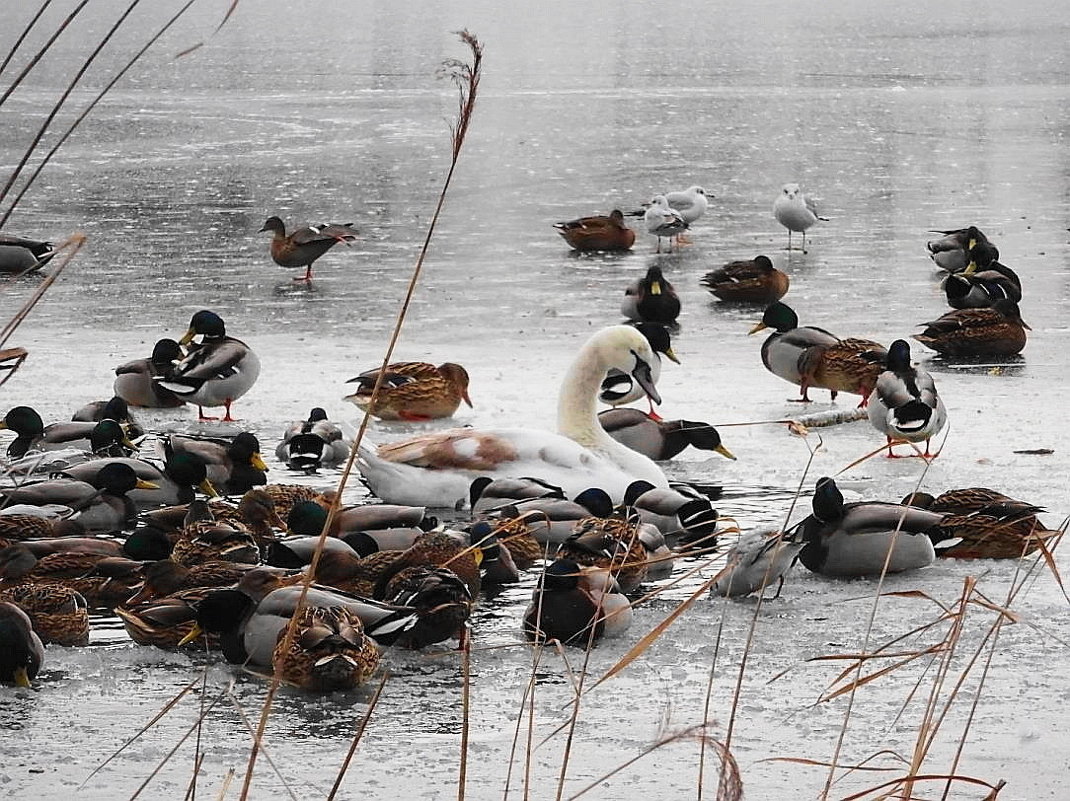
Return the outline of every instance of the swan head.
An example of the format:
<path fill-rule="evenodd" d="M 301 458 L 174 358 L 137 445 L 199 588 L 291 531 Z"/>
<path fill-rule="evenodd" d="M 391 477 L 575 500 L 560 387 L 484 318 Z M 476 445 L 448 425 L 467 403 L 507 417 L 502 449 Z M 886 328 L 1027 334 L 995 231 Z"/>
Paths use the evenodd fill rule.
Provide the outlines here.
<path fill-rule="evenodd" d="M 615 369 L 632 377 L 655 404 L 661 404 L 661 398 L 655 387 L 651 367 L 656 358 L 650 343 L 644 335 L 633 327 L 625 324 L 606 328 L 595 334 L 589 344 L 597 355 L 603 375 L 611 369 Z"/>

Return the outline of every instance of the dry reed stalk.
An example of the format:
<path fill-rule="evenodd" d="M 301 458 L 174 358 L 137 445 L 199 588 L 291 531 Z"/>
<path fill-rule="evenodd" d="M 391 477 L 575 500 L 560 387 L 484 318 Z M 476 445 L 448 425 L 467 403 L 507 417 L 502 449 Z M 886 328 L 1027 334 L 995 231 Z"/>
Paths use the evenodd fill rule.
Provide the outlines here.
<path fill-rule="evenodd" d="M 232 691 L 233 683 L 227 691 L 228 697 L 238 714 L 239 718 L 250 734 L 255 734 L 254 728 L 239 700 Z M 266 747 L 262 745 L 263 754 L 269 765 L 292 800 L 297 801 L 295 794 L 286 781 L 280 770 L 271 757 Z"/>
<path fill-rule="evenodd" d="M 180 690 L 178 694 L 169 700 L 154 717 L 133 735 L 129 738 L 115 751 L 89 774 L 75 790 L 81 790 L 94 776 L 151 728 L 157 722 L 173 709 L 183 696 L 191 690 L 198 680 L 194 678 Z"/>
<path fill-rule="evenodd" d="M 45 119 L 28 147 L 10 175 L 7 181 L 0 190 L 0 203 L 4 200 L 16 180 L 32 154 L 44 136 L 52 122 L 86 72 L 99 54 L 133 11 L 142 0 L 131 0 L 130 4 L 106 33 L 76 72 L 66 88 L 62 93 Z"/>
<path fill-rule="evenodd" d="M 25 194 L 59 149 L 103 98 L 156 41 L 164 35 L 178 19 L 183 16 L 196 0 L 188 0 L 148 41 L 142 48 L 135 53 L 74 120 L 34 169 L 22 187 L 12 200 L 10 205 L 0 218 L 0 229 L 4 225 Z"/>
<path fill-rule="evenodd" d="M 33 28 L 52 2 L 52 0 L 45 0 L 28 23 L 21 34 L 17 37 L 8 54 L 0 65 L 0 74 L 2 74 L 22 44 Z"/>
<path fill-rule="evenodd" d="M 367 711 L 362 719 L 340 768 L 330 792 L 327 797 L 327 801 L 334 801 L 342 782 L 373 712 L 376 706 L 390 674 L 385 671 L 369 703 Z"/>
<path fill-rule="evenodd" d="M 210 712 L 229 690 L 219 693 L 209 706 L 202 712 L 174 746 L 160 761 L 130 797 L 128 801 L 135 801 L 155 777 L 166 765 L 178 750 L 201 723 L 205 716 Z"/>
<path fill-rule="evenodd" d="M 867 652 L 882 594 L 888 566 L 894 549 L 895 540 L 898 536 L 908 507 L 904 507 L 903 513 L 900 517 L 878 579 L 860 650 L 863 654 Z M 848 700 L 842 724 L 836 740 L 832 757 L 829 761 L 831 765 L 820 799 L 827 799 L 835 778 L 836 767 L 842 750 L 854 703 L 857 687 L 852 685 L 848 694 Z M 919 475 L 913 491 L 918 491 L 931 465 L 932 458 L 923 458 L 925 466 Z M 861 662 L 859 662 L 855 677 L 861 677 Z"/>
<path fill-rule="evenodd" d="M 718 799 L 725 790 L 726 767 L 725 755 L 730 755 L 732 742 L 742 689 L 750 652 L 764 600 L 764 589 L 768 585 L 774 560 L 770 560 L 766 573 L 759 589 L 758 598 L 751 619 L 746 640 L 737 675 L 724 741 L 724 749 L 719 774 Z M 781 528 L 785 531 L 797 503 L 817 452 L 823 447 L 823 439 L 818 436 L 816 445 L 811 445 L 807 438 L 807 433 L 804 429 L 800 432 L 809 453 L 807 461 Z M 712 691 L 712 672 L 715 664 L 711 660 L 711 675 L 707 692 L 706 705 L 707 715 Z M 728 598 L 724 597 L 720 627 L 723 628 L 727 610 Z M 702 798 L 701 772 L 697 798 Z M 700 766 L 704 765 L 705 755 L 703 750 L 700 754 Z M 708 723 L 708 718 L 704 718 L 704 724 Z"/>
<path fill-rule="evenodd" d="M 696 737 L 710 741 L 716 749 L 722 753 L 724 761 L 729 767 L 730 776 L 726 784 L 727 790 L 718 794 L 718 801 L 742 801 L 742 785 L 738 765 L 723 744 L 705 734 L 705 725 L 699 724 L 660 739 L 645 748 L 633 757 L 596 779 L 568 798 L 567 801 L 574 801 L 625 769 L 629 767 L 658 749 L 678 741 Z"/>
<path fill-rule="evenodd" d="M 204 760 L 205 754 L 199 750 L 199 743 L 200 733 L 198 730 L 198 743 L 195 756 L 193 774 L 188 785 L 183 801 L 195 801 L 196 797 L 197 777 Z"/>
<path fill-rule="evenodd" d="M 467 621 L 464 622 L 462 630 L 463 641 L 461 645 L 462 651 L 461 665 L 462 679 L 462 726 L 458 772 L 458 801 L 464 801 L 466 785 L 468 748 L 470 717 L 471 661 L 471 653 L 470 648 L 471 632 Z"/>
<path fill-rule="evenodd" d="M 288 648 L 296 633 L 296 623 L 305 604 L 305 600 L 325 545 L 327 534 L 340 508 L 342 493 L 348 481 L 371 417 L 370 410 L 374 408 L 390 361 L 418 283 L 426 256 L 445 201 L 474 110 L 481 74 L 483 47 L 474 35 L 465 30 L 458 33 L 463 43 L 469 48 L 472 60 L 470 64 L 456 60 L 447 61 L 443 69 L 453 79 L 458 90 L 460 101 L 459 119 L 451 128 L 452 152 L 451 162 L 403 301 L 398 313 L 393 331 L 365 413 L 356 435 L 304 579 L 294 613 L 282 636 L 283 648 Z M 248 798 L 256 761 L 274 698 L 280 683 L 278 672 L 274 671 L 254 738 L 243 783 L 240 799 L 244 801 Z"/>
<path fill-rule="evenodd" d="M 534 733 L 534 699 L 538 666 L 545 646 L 537 642 L 533 648 L 532 667 L 520 701 L 520 713 L 517 717 L 517 721 L 510 750 L 510 757 L 508 762 L 503 795 L 503 801 L 508 801 L 513 767 L 520 736 L 521 727 L 525 718 L 524 712 L 526 706 L 528 725 L 527 729 L 524 792 L 524 797 L 528 797 L 532 748 Z"/>
<path fill-rule="evenodd" d="M 17 76 L 10 86 L 0 97 L 0 108 L 4 103 L 33 69 L 67 27 L 84 8 L 90 0 L 81 0 L 53 33 L 52 35 Z"/>
<path fill-rule="evenodd" d="M 224 778 L 224 780 L 219 792 L 216 801 L 223 801 L 231 783 L 233 781 L 235 774 L 235 768 L 230 768 Z"/>

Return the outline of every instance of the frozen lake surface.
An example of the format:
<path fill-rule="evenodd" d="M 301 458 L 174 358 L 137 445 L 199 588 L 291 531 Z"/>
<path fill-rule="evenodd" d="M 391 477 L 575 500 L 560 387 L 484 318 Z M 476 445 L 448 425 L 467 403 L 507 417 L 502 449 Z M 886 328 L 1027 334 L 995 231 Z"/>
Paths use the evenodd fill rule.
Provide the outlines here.
<path fill-rule="evenodd" d="M 498 5 L 415 2 L 396 6 L 247 0 L 213 37 L 227 4 L 201 4 L 115 87 L 42 175 L 3 231 L 54 240 L 82 230 L 88 244 L 11 340 L 32 355 L 3 391 L 3 408 L 30 403 L 50 422 L 111 391 L 112 368 L 183 332 L 194 310 L 214 308 L 262 357 L 261 380 L 234 410 L 271 452 L 284 424 L 316 406 L 356 423 L 344 380 L 379 363 L 447 168 L 454 90 L 433 76 L 443 59 L 465 55 L 451 32 L 467 26 L 486 44 L 485 76 L 474 120 L 396 357 L 465 365 L 474 403 L 455 422 L 553 427 L 558 383 L 574 351 L 595 329 L 617 322 L 622 289 L 657 262 L 683 298 L 676 353 L 661 375 L 662 416 L 713 422 L 738 462 L 689 450 L 665 467 L 672 476 L 725 487 L 717 509 L 745 529 L 783 522 L 820 436 L 795 520 L 807 512 L 814 479 L 841 471 L 882 442 L 865 421 L 814 431 L 805 442 L 778 425 L 728 426 L 800 415 L 794 388 L 762 369 L 759 337 L 746 337 L 762 310 L 717 303 L 698 280 L 727 261 L 765 253 L 792 277 L 787 301 L 806 324 L 889 343 L 943 313 L 946 303 L 924 246 L 931 230 L 979 224 L 1023 279 L 1022 315 L 1033 329 L 1023 355 L 1004 364 L 959 365 L 912 348 L 936 378 L 950 418 L 942 455 L 925 471 L 920 459 L 870 459 L 837 478 L 849 499 L 897 500 L 910 491 L 985 485 L 1045 507 L 1052 528 L 1069 512 L 1070 439 L 1060 398 L 1068 386 L 1070 163 L 1070 9 L 1058 2 L 993 3 L 653 4 L 535 4 L 503 11 Z M 715 652 L 710 735 L 723 741 L 740 681 L 731 745 L 748 799 L 819 798 L 828 770 L 772 757 L 832 760 L 848 701 L 818 702 L 844 664 L 807 659 L 862 651 L 876 582 L 831 582 L 796 566 L 777 601 L 763 603 L 698 598 L 642 658 L 583 698 L 562 797 L 569 798 L 664 738 L 700 723 Z M 199 715 L 199 690 L 90 780 L 86 777 L 207 666 L 207 700 L 234 684 L 207 716 L 199 796 L 217 797 L 231 768 L 242 775 L 251 741 L 234 703 L 256 718 L 266 684 L 213 660 L 132 645 L 114 619 L 101 619 L 88 649 L 51 648 L 35 690 L 0 689 L 0 797 L 128 799 Z M 1000 800 L 1065 799 L 1070 775 L 1067 655 L 1070 605 L 1047 567 L 1012 561 L 952 562 L 887 579 L 885 591 L 920 591 L 951 605 L 969 576 L 996 606 L 1032 570 L 1011 606 L 1019 620 L 999 633 L 957 772 L 1005 786 Z M 346 778 L 342 798 L 454 798 L 462 723 L 459 657 L 448 650 L 386 654 L 390 676 Z M 519 619 L 535 577 L 481 602 L 474 624 L 467 799 L 502 799 L 533 653 L 520 643 Z M 370 690 L 320 698 L 283 690 L 266 731 L 271 766 L 259 761 L 252 798 L 325 798 L 370 696 Z M 863 687 L 854 701 L 840 762 L 895 769 L 838 776 L 829 797 L 840 798 L 898 776 L 893 752 L 909 759 L 933 676 L 922 661 Z M 655 193 L 697 183 L 717 196 L 681 251 L 658 255 L 645 232 L 627 254 L 576 256 L 551 229 L 552 222 L 641 204 Z M 72 73 L 121 7 L 97 2 L 1 108 L 0 174 L 6 177 Z M 573 691 L 562 658 L 547 652 L 537 670 L 531 798 L 555 797 Z M 585 799 L 695 798 L 700 746 L 687 737 L 656 750 L 585 793 Z M 361 241 L 321 258 L 309 288 L 270 261 L 260 225 L 269 217 L 356 223 Z M 716 561 L 638 609 L 630 634 L 594 649 L 586 669 L 592 683 L 719 568 Z M 781 185 L 799 181 L 832 220 L 814 227 L 809 253 L 785 252 L 786 236 L 770 212 Z M 75 94 L 84 104 L 178 4 L 147 3 Z M 918 596 L 881 599 L 868 646 L 886 643 L 935 618 L 939 608 Z M 923 765 L 933 775 L 949 772 L 982 675 L 975 667 Z M 182 798 L 191 777 L 195 745 L 189 739 L 141 797 Z M 961 671 L 997 617 L 979 604 L 969 613 L 954 670 Z M 189 410 L 140 415 L 152 429 L 198 428 Z M 9 315 L 35 290 L 39 277 L 3 285 Z M 368 433 L 378 441 L 436 427 L 375 423 Z M 19 7 L 0 33 L 4 54 L 32 12 Z M 508 797 L 523 797 L 523 745 L 512 762 Z M 3 88 L 44 39 L 40 32 L 0 78 Z M 818 390 L 807 412 L 853 406 Z M 982 799 L 985 789 L 957 784 L 947 798 Z M 41 28 L 51 31 L 71 4 L 59 4 Z M 272 463 L 273 481 L 304 481 Z M 941 798 L 943 783 L 927 784 L 918 797 Z M 173 55 L 204 38 L 205 47 L 177 60 Z M 367 494 L 355 481 L 345 496 L 355 502 Z M 333 487 L 337 473 L 306 480 Z M 708 762 L 705 797 L 716 795 Z"/>

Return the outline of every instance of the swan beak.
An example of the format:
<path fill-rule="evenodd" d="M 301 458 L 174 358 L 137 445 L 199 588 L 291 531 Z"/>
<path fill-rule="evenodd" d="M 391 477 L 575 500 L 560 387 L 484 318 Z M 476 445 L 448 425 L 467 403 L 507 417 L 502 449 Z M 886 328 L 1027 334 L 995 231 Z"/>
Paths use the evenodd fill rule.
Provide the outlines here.
<path fill-rule="evenodd" d="M 718 453 L 727 458 L 731 460 L 737 460 L 737 457 L 733 454 L 725 447 L 722 445 L 718 445 L 714 450 Z"/>
<path fill-rule="evenodd" d="M 632 375 L 636 381 L 650 399 L 656 404 L 660 405 L 662 400 L 654 385 L 653 379 L 650 366 L 646 361 L 636 356 L 637 364 L 633 370 Z"/>
<path fill-rule="evenodd" d="M 266 472 L 269 470 L 260 453 L 253 453 L 250 458 L 250 463 L 255 469 Z"/>
<path fill-rule="evenodd" d="M 676 355 L 673 350 L 671 346 L 664 351 L 664 355 L 668 358 L 675 363 L 680 364 L 680 359 Z"/>
<path fill-rule="evenodd" d="M 135 485 L 135 489 L 146 490 L 154 490 L 159 489 L 159 485 L 153 482 L 147 481 L 142 479 L 138 479 Z"/>
<path fill-rule="evenodd" d="M 199 623 L 194 623 L 194 625 L 190 632 L 179 641 L 178 645 L 181 646 L 185 645 L 199 638 L 204 632 Z"/>
<path fill-rule="evenodd" d="M 748 333 L 748 335 L 752 335 L 760 331 L 765 330 L 768 326 L 763 322 L 758 322 Z"/>

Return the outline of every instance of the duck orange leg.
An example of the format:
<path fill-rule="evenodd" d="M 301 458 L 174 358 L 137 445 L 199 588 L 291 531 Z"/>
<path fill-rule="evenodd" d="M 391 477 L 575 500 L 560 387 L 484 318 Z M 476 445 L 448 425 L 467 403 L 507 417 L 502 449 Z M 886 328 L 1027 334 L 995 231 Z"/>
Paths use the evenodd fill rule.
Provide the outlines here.
<path fill-rule="evenodd" d="M 292 281 L 310 282 L 312 278 L 312 265 L 310 264 L 306 266 L 306 272 L 304 276 L 298 277 L 294 277 Z"/>

